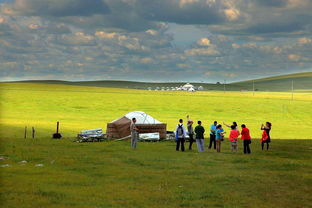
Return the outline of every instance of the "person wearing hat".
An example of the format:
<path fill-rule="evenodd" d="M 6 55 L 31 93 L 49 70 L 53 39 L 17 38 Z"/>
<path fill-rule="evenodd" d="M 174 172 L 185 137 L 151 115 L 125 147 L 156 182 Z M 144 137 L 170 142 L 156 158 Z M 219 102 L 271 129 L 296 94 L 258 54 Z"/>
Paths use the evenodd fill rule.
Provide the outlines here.
<path fill-rule="evenodd" d="M 189 143 L 190 141 L 189 146 L 189 150 L 192 150 L 192 145 L 194 141 L 194 137 L 193 139 L 194 134 L 193 125 L 192 127 L 193 123 L 193 122 L 192 120 L 188 120 L 187 124 L 187 128 L 189 137 Z"/>

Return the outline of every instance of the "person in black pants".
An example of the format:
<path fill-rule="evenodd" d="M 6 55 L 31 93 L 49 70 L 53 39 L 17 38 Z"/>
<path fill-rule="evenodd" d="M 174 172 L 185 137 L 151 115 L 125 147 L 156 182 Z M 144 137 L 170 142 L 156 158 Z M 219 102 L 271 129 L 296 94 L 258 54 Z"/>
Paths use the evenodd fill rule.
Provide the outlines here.
<path fill-rule="evenodd" d="M 217 121 L 213 121 L 215 122 L 210 126 L 210 138 L 209 147 L 207 148 L 211 149 L 212 145 L 213 142 L 214 145 L 214 149 L 216 149 L 216 142 L 215 138 L 216 138 L 215 132 L 216 132 Z"/>
<path fill-rule="evenodd" d="M 250 154 L 251 152 L 249 144 L 251 143 L 251 140 L 244 140 L 244 154 L 248 154 L 246 153 Z"/>
<path fill-rule="evenodd" d="M 251 138 L 250 133 L 248 127 L 247 129 L 245 124 L 243 124 L 241 125 L 242 129 L 241 134 L 241 139 L 243 140 L 244 150 L 244 154 L 248 154 L 246 153 L 250 154 L 251 152 L 249 145 L 250 143 L 251 145 Z"/>
<path fill-rule="evenodd" d="M 181 143 L 181 151 L 184 151 L 185 149 L 184 145 L 186 136 L 186 132 L 185 128 L 183 124 L 183 120 L 181 119 L 180 119 L 176 129 L 176 143 L 177 141 L 176 147 L 176 151 L 179 151 L 180 145 Z"/>
<path fill-rule="evenodd" d="M 193 134 L 194 136 L 194 132 L 192 124 L 193 124 L 193 121 L 189 120 L 187 125 L 189 138 L 189 143 L 190 141 L 189 146 L 189 150 L 192 150 L 192 145 L 194 141 Z"/>

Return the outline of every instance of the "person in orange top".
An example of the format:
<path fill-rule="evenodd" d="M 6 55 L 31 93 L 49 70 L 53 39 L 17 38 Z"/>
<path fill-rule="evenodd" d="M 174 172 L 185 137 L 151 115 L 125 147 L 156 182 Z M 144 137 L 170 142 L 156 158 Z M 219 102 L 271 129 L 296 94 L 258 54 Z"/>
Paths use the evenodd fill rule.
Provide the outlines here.
<path fill-rule="evenodd" d="M 232 125 L 231 128 L 232 130 L 230 132 L 229 139 L 231 143 L 231 150 L 233 153 L 234 149 L 237 153 L 238 147 L 238 140 L 239 132 L 240 131 L 236 130 L 236 126 L 234 125 Z"/>
<path fill-rule="evenodd" d="M 241 139 L 243 140 L 244 154 L 250 154 L 251 152 L 249 145 L 250 143 L 251 145 L 251 137 L 249 131 L 249 129 L 245 127 L 247 126 L 244 124 L 241 125 L 242 129 L 241 134 Z"/>

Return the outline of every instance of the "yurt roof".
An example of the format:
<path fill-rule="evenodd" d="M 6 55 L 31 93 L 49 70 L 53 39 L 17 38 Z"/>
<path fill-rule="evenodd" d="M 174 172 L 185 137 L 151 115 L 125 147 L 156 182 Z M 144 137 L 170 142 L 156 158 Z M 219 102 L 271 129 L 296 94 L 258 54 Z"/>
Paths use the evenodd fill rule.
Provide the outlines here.
<path fill-rule="evenodd" d="M 189 83 L 186 84 L 182 87 L 188 88 L 195 87 Z"/>
<path fill-rule="evenodd" d="M 134 112 L 130 112 L 125 115 L 124 116 L 113 121 L 112 122 L 112 123 L 124 117 L 129 118 L 127 119 L 132 120 L 132 118 L 136 118 L 137 121 L 136 124 L 162 124 L 162 122 L 161 122 L 149 115 L 144 112 L 140 111 L 132 111 Z"/>

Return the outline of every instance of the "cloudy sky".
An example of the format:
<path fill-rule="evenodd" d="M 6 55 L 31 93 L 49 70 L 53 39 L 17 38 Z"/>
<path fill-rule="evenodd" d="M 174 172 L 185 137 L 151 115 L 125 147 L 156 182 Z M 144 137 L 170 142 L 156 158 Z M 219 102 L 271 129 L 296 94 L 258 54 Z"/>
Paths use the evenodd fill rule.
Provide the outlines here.
<path fill-rule="evenodd" d="M 0 80 L 58 79 L 65 80 L 100 80 L 104 79 L 150 81 L 186 81 L 213 82 L 227 80 L 228 82 L 283 74 L 312 71 L 312 0 L 87 0 L 0 0 Z"/>

